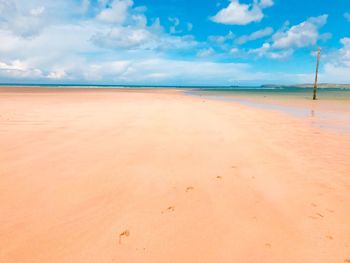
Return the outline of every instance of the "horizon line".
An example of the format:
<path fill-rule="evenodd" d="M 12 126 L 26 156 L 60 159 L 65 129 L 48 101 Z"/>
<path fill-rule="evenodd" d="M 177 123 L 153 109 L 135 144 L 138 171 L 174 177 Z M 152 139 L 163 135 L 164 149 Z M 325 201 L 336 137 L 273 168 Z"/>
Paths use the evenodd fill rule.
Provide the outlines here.
<path fill-rule="evenodd" d="M 287 87 L 310 86 L 315 84 L 309 83 L 287 84 L 269 84 L 235 85 L 160 85 L 138 84 L 94 84 L 72 83 L 0 83 L 0 87 L 13 86 L 13 87 L 30 86 L 37 86 L 41 87 L 50 86 L 54 86 L 61 87 L 59 86 L 68 87 L 125 87 L 144 87 L 148 88 L 152 87 L 157 88 L 191 88 L 202 87 L 206 88 L 215 87 L 219 88 L 220 87 L 224 88 L 237 87 L 261 87 L 268 86 Z M 344 83 L 319 83 L 318 86 L 327 85 L 342 86 L 346 86 L 350 84 Z"/>

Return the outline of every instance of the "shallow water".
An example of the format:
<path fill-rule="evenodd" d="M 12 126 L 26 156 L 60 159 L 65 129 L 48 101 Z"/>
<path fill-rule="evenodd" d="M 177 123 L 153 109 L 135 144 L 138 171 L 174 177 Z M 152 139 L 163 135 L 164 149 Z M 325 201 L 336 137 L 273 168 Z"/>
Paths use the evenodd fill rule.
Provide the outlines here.
<path fill-rule="evenodd" d="M 350 90 L 337 88 L 323 88 L 318 91 L 318 101 L 312 103 L 312 89 L 308 88 L 287 87 L 285 88 L 262 88 L 249 87 L 243 88 L 218 89 L 210 88 L 196 89 L 186 92 L 187 95 L 198 96 L 208 99 L 220 100 L 239 103 L 243 105 L 260 109 L 277 111 L 282 112 L 295 117 L 306 119 L 314 126 L 343 133 L 350 133 Z"/>
<path fill-rule="evenodd" d="M 303 88 L 290 86 L 288 87 L 282 86 L 284 87 L 240 87 L 224 88 L 220 87 L 216 88 L 212 87 L 208 88 L 198 88 L 190 90 L 196 94 L 209 95 L 243 95 L 257 97 L 267 97 L 296 98 L 308 100 L 312 98 L 313 92 L 313 88 Z M 350 89 L 342 88 L 330 88 L 318 88 L 317 94 L 319 99 L 336 100 L 350 100 Z"/>

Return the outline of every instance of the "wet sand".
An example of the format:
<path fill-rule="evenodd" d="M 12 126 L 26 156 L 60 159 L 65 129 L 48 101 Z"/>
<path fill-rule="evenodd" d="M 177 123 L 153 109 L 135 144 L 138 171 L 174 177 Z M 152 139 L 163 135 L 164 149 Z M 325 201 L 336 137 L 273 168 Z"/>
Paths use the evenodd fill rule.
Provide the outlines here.
<path fill-rule="evenodd" d="M 293 117 L 304 119 L 314 126 L 335 131 L 339 133 L 350 133 L 350 91 L 346 93 L 342 99 L 333 99 L 327 96 L 315 101 L 305 96 L 295 96 L 278 93 L 266 95 L 262 94 L 251 94 L 247 93 L 243 94 L 238 94 L 234 92 L 203 92 L 199 90 L 193 90 L 191 91 L 185 91 L 185 94 L 211 100 L 220 100 L 222 101 L 238 103 L 242 105 L 259 109 L 276 111 L 284 113 Z"/>
<path fill-rule="evenodd" d="M 267 262 L 271 263 L 292 262 L 350 262 L 350 199 L 350 133 L 321 128 L 311 124 L 312 120 L 277 111 L 252 107 L 243 104 L 183 95 L 179 90 L 116 90 L 16 89 L 0 88 L 0 262 L 12 263 L 23 262 L 29 263 L 144 262 L 154 263 L 167 262 Z"/>

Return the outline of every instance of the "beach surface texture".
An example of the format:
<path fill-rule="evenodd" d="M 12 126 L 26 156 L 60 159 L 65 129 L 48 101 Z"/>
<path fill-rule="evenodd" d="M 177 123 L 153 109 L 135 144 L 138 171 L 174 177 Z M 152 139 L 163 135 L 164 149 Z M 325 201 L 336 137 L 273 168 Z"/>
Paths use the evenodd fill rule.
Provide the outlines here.
<path fill-rule="evenodd" d="M 223 263 L 243 262 L 248 263 L 350 263 L 350 132 L 314 125 L 313 116 L 303 118 L 276 110 L 251 107 L 240 103 L 185 95 L 181 90 L 152 89 L 128 90 L 0 88 L 0 263 L 85 263 L 89 262 L 144 263 L 178 262 Z M 341 107 L 342 112 L 350 108 Z"/>

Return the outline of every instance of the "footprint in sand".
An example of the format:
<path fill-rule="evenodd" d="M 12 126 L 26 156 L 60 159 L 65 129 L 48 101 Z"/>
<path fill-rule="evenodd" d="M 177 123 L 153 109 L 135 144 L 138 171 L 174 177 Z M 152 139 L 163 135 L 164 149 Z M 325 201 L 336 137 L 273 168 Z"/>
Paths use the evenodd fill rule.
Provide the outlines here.
<path fill-rule="evenodd" d="M 167 211 L 174 212 L 175 211 L 175 207 L 173 206 L 169 206 L 167 209 Z"/>
<path fill-rule="evenodd" d="M 333 237 L 331 235 L 327 235 L 326 238 L 330 240 L 333 240 Z"/>
<path fill-rule="evenodd" d="M 324 218 L 324 216 L 322 214 L 318 213 L 315 214 L 318 216 L 309 216 L 309 218 L 314 219 L 315 219 L 315 220 L 320 218 Z"/>
<path fill-rule="evenodd" d="M 222 179 L 222 176 L 218 176 L 215 178 L 219 179 Z"/>
<path fill-rule="evenodd" d="M 318 213 L 316 213 L 319 217 L 323 218 L 324 216 L 322 214 Z"/>
<path fill-rule="evenodd" d="M 345 258 L 344 263 L 350 263 L 350 259 L 346 259 Z"/>
<path fill-rule="evenodd" d="M 269 243 L 266 243 L 265 246 L 267 248 L 271 248 L 273 246 Z"/>
<path fill-rule="evenodd" d="M 186 188 L 186 192 L 188 192 L 194 190 L 194 187 L 190 186 Z"/>
<path fill-rule="evenodd" d="M 127 230 L 123 231 L 123 232 L 119 234 L 119 244 L 121 244 L 123 236 L 124 237 L 129 237 L 130 235 L 130 231 L 128 230 Z"/>
<path fill-rule="evenodd" d="M 169 206 L 165 211 L 161 211 L 161 214 L 164 214 L 166 212 L 174 212 L 175 211 L 175 207 L 173 206 Z"/>
<path fill-rule="evenodd" d="M 317 204 L 313 203 L 311 203 L 311 206 L 316 207 L 317 207 Z"/>

